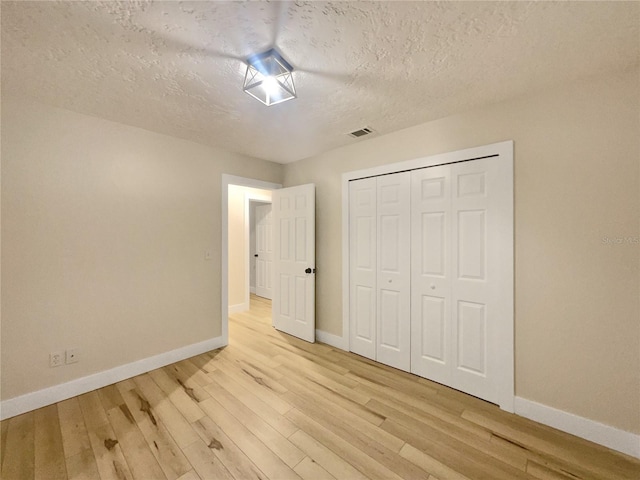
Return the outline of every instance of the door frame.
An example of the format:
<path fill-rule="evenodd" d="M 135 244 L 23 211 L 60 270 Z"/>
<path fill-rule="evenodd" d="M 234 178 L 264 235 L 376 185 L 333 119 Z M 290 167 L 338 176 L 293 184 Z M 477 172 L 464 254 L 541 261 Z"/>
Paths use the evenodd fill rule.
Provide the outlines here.
<path fill-rule="evenodd" d="M 510 167 L 511 189 L 513 199 L 513 171 L 514 141 L 505 141 L 497 143 L 450 152 L 348 172 L 342 173 L 342 338 L 340 343 L 346 350 L 350 350 L 350 259 L 349 236 L 349 181 L 358 179 L 441 165 L 470 160 L 498 156 L 506 159 Z M 514 295 L 515 297 L 513 274 L 504 287 L 512 293 L 510 303 L 511 319 L 509 331 L 505 332 L 505 336 L 512 339 L 502 356 L 504 369 L 500 375 L 502 381 L 500 397 L 500 408 L 513 413 L 515 398 L 515 378 Z M 511 271 L 515 273 L 514 268 L 514 241 L 512 241 L 510 247 L 504 251 L 508 261 L 511 265 Z M 511 219 L 514 220 L 513 201 L 510 206 L 511 210 Z"/>
<path fill-rule="evenodd" d="M 228 345 L 228 319 L 229 315 L 228 296 L 228 273 L 229 269 L 228 260 L 228 205 L 229 185 L 236 185 L 262 189 L 268 189 L 273 190 L 282 188 L 282 184 L 269 182 L 261 180 L 231 175 L 229 174 L 222 174 L 221 179 L 221 207 L 222 211 L 221 230 L 221 292 L 220 296 L 221 302 L 221 336 L 223 345 Z"/>

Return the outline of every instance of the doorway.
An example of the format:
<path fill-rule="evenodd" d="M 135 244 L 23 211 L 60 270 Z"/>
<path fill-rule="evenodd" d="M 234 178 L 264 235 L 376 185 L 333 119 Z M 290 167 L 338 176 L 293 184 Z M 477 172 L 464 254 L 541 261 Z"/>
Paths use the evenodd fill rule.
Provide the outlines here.
<path fill-rule="evenodd" d="M 228 318 L 230 311 L 230 284 L 229 279 L 230 265 L 238 265 L 231 261 L 229 243 L 230 219 L 237 220 L 230 216 L 230 192 L 239 187 L 246 187 L 259 190 L 270 191 L 282 188 L 281 184 L 273 183 L 249 178 L 223 174 L 221 189 L 222 212 L 221 233 L 221 333 L 223 344 L 227 345 L 229 340 L 228 327 Z M 236 296 L 233 305 L 245 305 L 248 310 L 250 300 L 249 281 L 246 281 L 246 299 L 244 291 L 245 278 L 249 279 L 249 239 L 247 234 L 247 240 L 242 239 L 241 272 L 234 266 L 234 273 L 240 273 L 243 291 L 241 301 Z M 245 228 L 244 217 L 248 218 L 249 200 L 246 200 L 242 195 L 242 207 L 243 217 L 241 227 L 243 232 Z M 265 196 L 255 198 L 255 199 L 265 201 Z"/>

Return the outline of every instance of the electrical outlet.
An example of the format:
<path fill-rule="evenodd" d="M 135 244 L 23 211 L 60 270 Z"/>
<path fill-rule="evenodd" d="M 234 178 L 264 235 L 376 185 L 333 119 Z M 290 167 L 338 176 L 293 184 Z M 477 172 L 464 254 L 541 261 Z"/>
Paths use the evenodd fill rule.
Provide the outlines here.
<path fill-rule="evenodd" d="M 51 352 L 50 355 L 50 367 L 57 367 L 63 365 L 64 361 L 64 356 L 63 352 L 59 351 L 55 352 Z"/>
<path fill-rule="evenodd" d="M 78 363 L 79 359 L 79 352 L 77 348 L 72 348 L 74 349 L 67 349 L 66 352 L 66 361 L 65 359 L 66 364 Z"/>

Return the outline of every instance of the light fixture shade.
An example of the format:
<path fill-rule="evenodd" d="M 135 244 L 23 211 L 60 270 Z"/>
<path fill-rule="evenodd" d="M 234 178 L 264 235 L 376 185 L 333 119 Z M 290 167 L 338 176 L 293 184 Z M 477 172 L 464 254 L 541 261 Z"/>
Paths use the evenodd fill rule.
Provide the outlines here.
<path fill-rule="evenodd" d="M 251 57 L 247 61 L 247 68 L 244 81 L 243 90 L 264 104 L 269 106 L 296 98 L 296 93 L 292 75 L 293 67 L 276 51 L 272 49 L 268 51 Z"/>

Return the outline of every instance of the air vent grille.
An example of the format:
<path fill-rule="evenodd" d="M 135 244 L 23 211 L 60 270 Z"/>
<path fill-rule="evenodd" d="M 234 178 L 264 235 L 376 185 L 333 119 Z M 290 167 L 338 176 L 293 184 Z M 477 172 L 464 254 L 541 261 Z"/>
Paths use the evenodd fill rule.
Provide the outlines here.
<path fill-rule="evenodd" d="M 369 127 L 365 127 L 363 128 L 349 133 L 349 135 L 355 138 L 357 138 L 368 135 L 374 132 Z"/>

